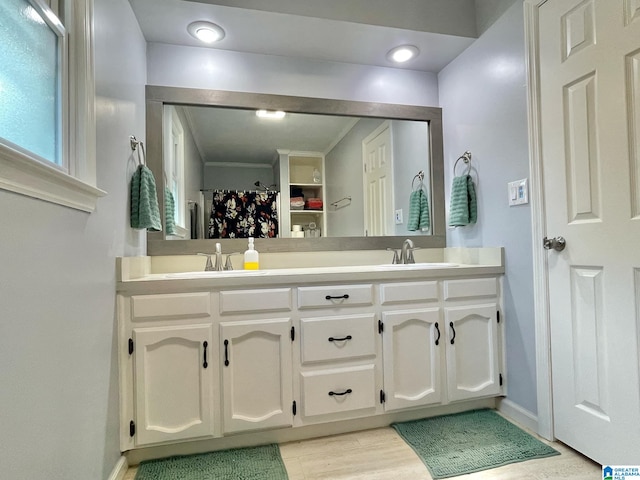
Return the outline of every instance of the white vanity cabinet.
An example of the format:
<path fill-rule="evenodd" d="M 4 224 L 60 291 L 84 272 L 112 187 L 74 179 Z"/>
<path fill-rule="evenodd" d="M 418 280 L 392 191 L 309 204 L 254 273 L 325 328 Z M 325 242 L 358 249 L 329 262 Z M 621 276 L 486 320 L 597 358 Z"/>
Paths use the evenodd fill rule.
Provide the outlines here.
<path fill-rule="evenodd" d="M 375 424 L 428 414 L 428 408 L 466 400 L 471 408 L 503 393 L 502 325 L 499 318 L 500 288 L 498 277 L 485 275 L 441 277 L 427 275 L 408 280 L 392 276 L 378 280 L 373 272 L 370 281 L 347 280 L 321 283 L 301 277 L 298 286 L 290 279 L 272 284 L 258 276 L 228 285 L 217 282 L 209 288 L 200 281 L 191 293 L 185 280 L 159 285 L 164 293 L 154 292 L 154 282 L 137 284 L 133 292 L 124 291 L 118 294 L 121 396 L 121 445 L 122 451 L 189 440 L 224 441 L 216 437 L 258 432 L 262 435 L 285 435 L 287 429 L 310 426 L 309 432 L 329 432 L 349 421 L 361 425 L 365 418 L 377 416 Z"/>
<path fill-rule="evenodd" d="M 440 403 L 443 399 L 442 388 L 442 371 L 444 365 L 441 310 L 438 305 L 439 295 L 439 287 L 436 281 L 427 282 L 405 282 L 380 285 L 380 302 L 383 308 L 381 325 L 379 329 L 382 336 L 382 347 L 384 371 L 384 389 L 382 395 L 385 412 Z"/>
<path fill-rule="evenodd" d="M 300 319 L 300 337 L 299 348 L 296 352 L 297 375 L 294 381 L 295 398 L 299 399 L 296 425 L 303 425 L 355 418 L 376 414 L 379 410 L 376 393 L 380 382 L 379 353 L 374 305 L 374 284 L 346 284 L 303 287 L 297 288 L 298 308 Z"/>
<path fill-rule="evenodd" d="M 206 438 L 214 435 L 215 421 L 215 410 L 219 403 L 217 397 L 215 347 L 211 316 L 211 305 L 209 292 L 159 295 L 140 295 L 119 298 L 119 308 L 121 316 L 120 331 L 123 346 L 120 357 L 121 377 L 128 386 L 123 395 L 122 416 L 122 444 L 132 447 L 196 438 Z"/>
<path fill-rule="evenodd" d="M 501 393 L 502 377 L 499 349 L 500 345 L 499 328 L 498 289 L 497 279 L 493 278 L 453 280 L 444 282 L 444 293 L 445 307 L 444 312 L 447 373 L 448 399 L 452 401 L 463 400 L 485 396 L 497 395 Z"/>
<path fill-rule="evenodd" d="M 294 336 L 291 323 L 292 288 L 225 291 L 219 292 L 220 320 L 220 353 L 222 385 L 223 429 L 224 434 L 280 427 L 290 427 L 293 421 L 292 372 L 292 344 Z"/>

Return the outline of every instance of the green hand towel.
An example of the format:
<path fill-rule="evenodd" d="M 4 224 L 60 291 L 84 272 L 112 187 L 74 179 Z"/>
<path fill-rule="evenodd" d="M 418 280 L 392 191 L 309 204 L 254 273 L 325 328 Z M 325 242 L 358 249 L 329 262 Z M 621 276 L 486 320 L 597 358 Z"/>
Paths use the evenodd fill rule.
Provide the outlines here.
<path fill-rule="evenodd" d="M 427 195 L 422 188 L 411 192 L 410 197 L 410 204 L 408 224 L 408 231 L 427 230 L 430 228 L 430 215 Z"/>
<path fill-rule="evenodd" d="M 132 228 L 139 229 L 147 229 L 151 231 L 162 231 L 155 181 L 153 174 L 150 169 L 144 165 L 140 165 L 132 177 L 130 190 L 131 200 L 131 213 L 130 224 Z"/>
<path fill-rule="evenodd" d="M 174 198 L 170 190 L 165 186 L 165 230 L 167 235 L 176 235 L 175 222 L 175 203 Z"/>
<path fill-rule="evenodd" d="M 450 205 L 449 226 L 464 226 L 476 223 L 477 219 L 477 201 L 474 184 L 470 175 L 454 177 L 452 185 Z"/>

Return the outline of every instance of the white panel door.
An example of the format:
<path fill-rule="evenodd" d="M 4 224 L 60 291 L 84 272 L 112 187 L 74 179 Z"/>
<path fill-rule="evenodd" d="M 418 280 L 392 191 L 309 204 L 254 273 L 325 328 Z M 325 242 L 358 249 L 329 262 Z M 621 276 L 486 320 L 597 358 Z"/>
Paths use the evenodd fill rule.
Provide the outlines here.
<path fill-rule="evenodd" d="M 385 404 L 386 411 L 438 403 L 442 400 L 441 377 L 441 361 L 444 338 L 439 308 L 386 312 L 382 314 L 384 326 L 383 339 L 383 361 Z"/>
<path fill-rule="evenodd" d="M 135 440 L 136 446 L 154 443 L 209 436 L 213 435 L 213 422 L 214 394 L 212 370 L 215 366 L 211 365 L 212 325 L 195 325 L 193 326 L 142 328 L 133 330 L 134 352 L 136 427 Z"/>
<path fill-rule="evenodd" d="M 383 236 L 392 234 L 394 225 L 393 214 L 394 195 L 393 186 L 393 160 L 391 138 L 391 129 L 389 123 L 385 123 L 363 141 L 364 169 L 364 184 L 365 228 L 367 236 Z"/>
<path fill-rule="evenodd" d="M 291 323 L 289 318 L 255 321 L 229 322 L 220 323 L 223 391 L 223 429 L 225 433 L 279 427 L 291 426 L 293 418 L 292 407 L 293 398 L 292 387 L 292 351 L 290 333 Z"/>
<path fill-rule="evenodd" d="M 500 394 L 500 382 L 497 321 L 497 304 L 492 304 L 445 308 L 446 349 L 448 400 L 455 401 Z"/>
<path fill-rule="evenodd" d="M 556 437 L 600 463 L 640 464 L 640 404 L 638 340 L 638 300 L 640 296 L 640 78 L 640 6 L 636 0 L 548 0 L 539 9 L 542 158 L 547 237 L 565 237 L 567 249 L 560 251 L 550 250 L 548 256 L 554 426 Z"/>

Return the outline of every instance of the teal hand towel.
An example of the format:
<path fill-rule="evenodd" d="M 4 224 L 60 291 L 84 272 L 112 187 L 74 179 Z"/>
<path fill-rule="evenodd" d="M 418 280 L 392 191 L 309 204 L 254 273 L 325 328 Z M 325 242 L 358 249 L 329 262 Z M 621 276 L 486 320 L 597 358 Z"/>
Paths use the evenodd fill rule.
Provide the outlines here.
<path fill-rule="evenodd" d="M 169 189 L 165 187 L 165 230 L 167 235 L 176 235 L 175 220 L 175 203 L 173 195 Z"/>
<path fill-rule="evenodd" d="M 464 226 L 476 223 L 477 219 L 477 200 L 474 183 L 470 175 L 464 175 L 453 178 L 450 203 L 449 226 Z"/>
<path fill-rule="evenodd" d="M 427 230 L 430 228 L 430 217 L 428 199 L 425 191 L 422 188 L 412 191 L 410 195 L 410 203 L 408 225 L 408 231 Z"/>
<path fill-rule="evenodd" d="M 144 165 L 140 165 L 132 177 L 130 189 L 131 200 L 130 223 L 131 227 L 137 229 L 147 229 L 151 231 L 162 231 L 155 181 L 153 174 L 149 168 Z"/>

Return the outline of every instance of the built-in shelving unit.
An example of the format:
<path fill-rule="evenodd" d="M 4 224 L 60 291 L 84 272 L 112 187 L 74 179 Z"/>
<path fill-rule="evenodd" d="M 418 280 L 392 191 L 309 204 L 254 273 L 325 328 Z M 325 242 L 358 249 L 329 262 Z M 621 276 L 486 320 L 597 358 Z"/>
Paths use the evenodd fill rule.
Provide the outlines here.
<path fill-rule="evenodd" d="M 292 230 L 294 225 L 300 225 L 303 231 L 307 231 L 312 222 L 320 230 L 320 236 L 326 236 L 326 205 L 324 165 L 324 154 L 317 152 L 278 150 L 280 172 L 281 198 L 280 237 L 292 237 Z M 290 204 L 291 194 L 295 189 L 299 189 L 305 201 L 304 209 L 293 209 Z M 313 198 L 321 199 L 323 204 L 321 209 L 308 208 L 307 202 Z"/>

